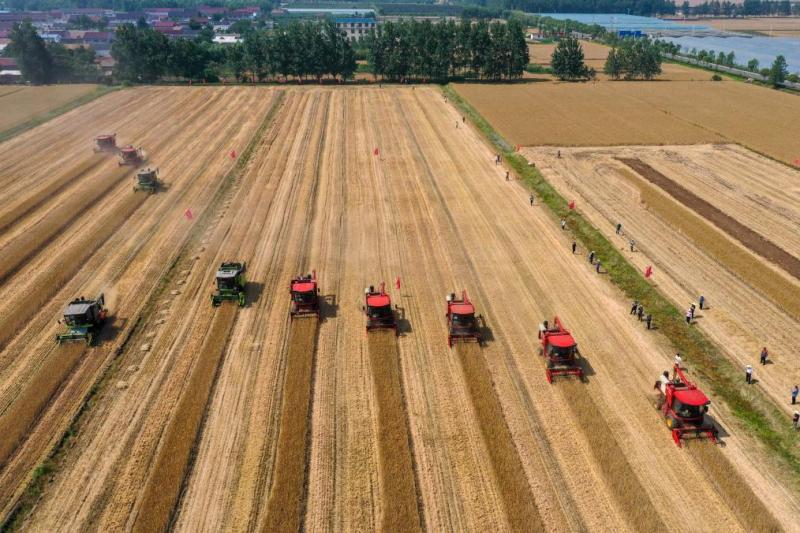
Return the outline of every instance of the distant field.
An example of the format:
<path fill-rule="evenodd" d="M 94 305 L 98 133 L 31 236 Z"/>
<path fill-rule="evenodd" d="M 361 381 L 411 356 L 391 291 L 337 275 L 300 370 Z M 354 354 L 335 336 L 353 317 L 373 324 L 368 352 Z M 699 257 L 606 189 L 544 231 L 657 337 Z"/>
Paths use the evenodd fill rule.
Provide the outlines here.
<path fill-rule="evenodd" d="M 717 29 L 733 31 L 756 32 L 766 35 L 772 35 L 777 37 L 800 36 L 800 17 L 754 17 L 752 18 L 743 18 L 729 19 L 729 18 L 689 20 L 690 21 L 675 21 L 675 22 L 695 25 L 699 23 L 710 26 Z"/>
<path fill-rule="evenodd" d="M 656 79 L 671 81 L 691 81 L 708 80 L 712 74 L 700 70 L 665 62 L 662 66 L 662 73 Z M 605 80 L 609 79 L 602 72 L 610 47 L 589 41 L 581 41 L 586 64 L 597 71 L 599 80 Z M 556 44 L 529 44 L 530 63 L 550 66 L 552 53 L 555 48 Z"/>
<path fill-rule="evenodd" d="M 60 85 L 29 87 L 25 86 L 12 86 L 0 87 L 0 132 L 7 130 L 37 116 L 42 115 L 59 107 L 70 101 L 92 92 L 98 86 L 90 84 L 77 84 L 75 85 Z"/>
<path fill-rule="evenodd" d="M 787 163 L 800 159 L 800 101 L 797 96 L 737 82 L 656 82 L 574 83 L 541 83 L 502 85 L 458 84 L 455 88 L 512 143 L 520 145 L 586 146 L 634 144 L 687 144 L 729 142 L 739 143 Z"/>

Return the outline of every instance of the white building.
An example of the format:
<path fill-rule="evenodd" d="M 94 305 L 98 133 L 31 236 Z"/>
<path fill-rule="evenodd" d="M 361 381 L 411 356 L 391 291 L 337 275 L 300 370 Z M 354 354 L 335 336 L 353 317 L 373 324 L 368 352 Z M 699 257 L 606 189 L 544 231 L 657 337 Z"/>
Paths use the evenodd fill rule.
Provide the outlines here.
<path fill-rule="evenodd" d="M 338 29 L 345 32 L 347 38 L 352 41 L 359 40 L 369 34 L 369 32 L 377 27 L 377 21 L 373 18 L 364 18 L 352 17 L 350 18 L 338 18 L 334 20 L 335 24 Z"/>

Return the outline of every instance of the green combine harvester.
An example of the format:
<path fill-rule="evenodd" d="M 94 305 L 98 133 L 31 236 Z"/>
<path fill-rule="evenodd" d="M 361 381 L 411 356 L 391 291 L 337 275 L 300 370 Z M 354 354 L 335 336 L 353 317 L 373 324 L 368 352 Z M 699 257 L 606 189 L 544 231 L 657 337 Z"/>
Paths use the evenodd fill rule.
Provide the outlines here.
<path fill-rule="evenodd" d="M 88 300 L 81 297 L 70 302 L 64 312 L 63 321 L 67 328 L 64 332 L 56 335 L 56 342 L 60 344 L 66 341 L 85 341 L 89 346 L 94 344 L 107 318 L 107 311 L 104 307 L 104 296 L 102 292 L 95 300 Z"/>
<path fill-rule="evenodd" d="M 246 302 L 245 289 L 246 285 L 246 281 L 244 273 L 246 269 L 246 263 L 232 262 L 223 262 L 216 273 L 217 292 L 211 296 L 213 306 L 219 306 L 224 300 L 237 301 L 240 307 L 244 307 Z"/>
<path fill-rule="evenodd" d="M 160 183 L 158 178 L 159 172 L 158 168 L 153 169 L 149 168 L 138 170 L 136 177 L 137 181 L 133 188 L 134 192 L 139 191 L 143 191 L 151 193 L 155 193 L 159 187 Z"/>

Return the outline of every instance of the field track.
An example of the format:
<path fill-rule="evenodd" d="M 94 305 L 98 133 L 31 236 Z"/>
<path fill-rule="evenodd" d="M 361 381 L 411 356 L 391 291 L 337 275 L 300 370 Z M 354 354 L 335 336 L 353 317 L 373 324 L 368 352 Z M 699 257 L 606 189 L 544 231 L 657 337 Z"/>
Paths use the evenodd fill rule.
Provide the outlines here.
<path fill-rule="evenodd" d="M 800 517 L 800 508 L 744 438 L 726 436 L 727 447 L 713 450 L 753 490 L 747 494 L 770 499 L 763 523 L 747 522 L 718 483 L 725 472 L 702 467 L 697 456 L 677 448 L 652 405 L 652 384 L 674 355 L 658 336 L 632 321 L 617 290 L 587 265 L 584 255 L 571 255 L 568 237 L 546 211 L 529 205 L 525 189 L 504 179 L 505 172 L 475 131 L 432 88 L 141 89 L 172 105 L 170 113 L 189 121 L 162 139 L 158 130 L 145 146 L 171 186 L 166 192 L 148 197 L 2 350 L 0 418 L 23 388 L 51 365 L 53 324 L 67 294 L 107 292 L 116 327 L 100 347 L 86 351 L 36 418 L 35 428 L 0 472 L 0 495 L 5 515 L 17 500 L 31 471 L 65 430 L 97 376 L 104 376 L 33 512 L 23 517 L 29 530 L 268 530 L 285 525 L 306 530 L 399 530 L 401 527 L 434 531 L 661 531 L 667 523 L 695 524 L 703 531 L 748 531 L 776 520 L 789 525 Z M 588 365 L 586 382 L 547 383 L 536 343 L 536 323 L 558 314 L 577 339 Z M 466 288 L 486 322 L 486 345 L 446 346 L 445 294 Z M 363 288 L 386 280 L 403 334 L 378 347 L 378 338 L 364 333 Z M 212 308 L 209 297 L 216 267 L 224 259 L 248 262 L 248 306 Z M 322 320 L 292 324 L 288 284 L 292 277 L 316 269 L 323 295 Z M 50 242 L 23 267 L 34 274 L 48 269 L 80 237 L 67 231 Z M 96 222 L 133 197 L 129 182 L 114 187 L 88 211 Z M 116 92 L 88 107 L 131 102 L 139 90 Z M 252 143 L 246 162 L 229 175 L 234 163 L 226 153 Z M 3 286 L 10 301 L 21 302 L 27 287 Z M 47 185 L 47 162 L 29 177 L 41 187 Z M 91 134 L 77 135 L 66 146 L 85 146 Z M 767 504 L 759 499 L 746 500 L 752 510 Z M 382 457 L 391 442 L 401 454 Z M 38 129 L 59 128 L 61 118 Z M 183 211 L 190 206 L 196 215 L 189 221 Z"/>

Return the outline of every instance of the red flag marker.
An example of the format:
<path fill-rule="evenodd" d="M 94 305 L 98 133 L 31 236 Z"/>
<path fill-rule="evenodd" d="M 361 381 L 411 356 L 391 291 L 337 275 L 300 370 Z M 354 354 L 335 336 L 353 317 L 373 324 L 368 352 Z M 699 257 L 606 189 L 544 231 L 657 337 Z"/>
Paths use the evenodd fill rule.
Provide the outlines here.
<path fill-rule="evenodd" d="M 373 152 L 374 157 L 379 155 L 379 148 L 375 148 Z"/>
<path fill-rule="evenodd" d="M 574 210 L 575 208 L 575 201 L 573 200 L 568 203 L 568 206 L 570 210 Z"/>
<path fill-rule="evenodd" d="M 237 156 L 237 154 L 235 150 L 231 150 L 230 155 L 231 159 L 235 159 Z"/>
<path fill-rule="evenodd" d="M 651 265 L 648 265 L 646 268 L 644 273 L 645 277 L 645 278 L 649 279 L 652 275 L 653 270 Z"/>
<path fill-rule="evenodd" d="M 193 212 L 188 207 L 184 213 L 185 218 L 188 220 L 192 220 L 193 218 Z"/>
<path fill-rule="evenodd" d="M 395 281 L 395 285 L 397 290 L 400 290 L 401 286 L 401 281 L 399 276 L 397 276 Z"/>
<path fill-rule="evenodd" d="M 800 159 L 796 159 L 795 161 L 794 159 L 794 165 L 800 167 Z"/>

